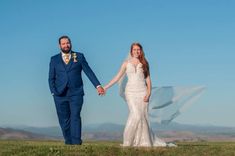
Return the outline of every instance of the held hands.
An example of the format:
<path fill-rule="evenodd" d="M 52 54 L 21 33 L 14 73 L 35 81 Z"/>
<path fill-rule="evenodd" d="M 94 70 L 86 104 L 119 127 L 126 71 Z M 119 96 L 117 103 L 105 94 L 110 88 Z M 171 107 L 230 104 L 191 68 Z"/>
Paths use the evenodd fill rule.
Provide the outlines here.
<path fill-rule="evenodd" d="M 99 95 L 105 95 L 105 91 L 103 87 L 101 86 L 97 87 L 98 96 Z"/>

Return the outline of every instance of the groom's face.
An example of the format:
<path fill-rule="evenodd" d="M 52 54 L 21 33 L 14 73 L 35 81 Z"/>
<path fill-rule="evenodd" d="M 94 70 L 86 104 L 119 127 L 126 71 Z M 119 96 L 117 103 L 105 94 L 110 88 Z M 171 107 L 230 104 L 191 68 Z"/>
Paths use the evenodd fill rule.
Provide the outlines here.
<path fill-rule="evenodd" d="M 61 51 L 65 53 L 69 53 L 71 50 L 71 45 L 70 41 L 66 38 L 64 38 L 60 40 L 60 45 Z"/>

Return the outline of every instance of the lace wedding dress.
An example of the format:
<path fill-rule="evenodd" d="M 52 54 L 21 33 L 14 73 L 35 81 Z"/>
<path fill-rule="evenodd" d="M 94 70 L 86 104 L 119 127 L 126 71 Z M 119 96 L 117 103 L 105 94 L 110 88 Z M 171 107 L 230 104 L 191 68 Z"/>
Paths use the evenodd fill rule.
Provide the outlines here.
<path fill-rule="evenodd" d="M 162 140 L 154 136 L 149 125 L 148 116 L 148 103 L 144 102 L 144 98 L 147 92 L 147 90 L 141 62 L 135 66 L 132 63 L 128 62 L 126 68 L 126 74 L 128 78 L 126 85 L 124 94 L 126 102 L 127 102 L 129 110 L 129 114 L 127 122 L 125 127 L 123 139 L 123 146 L 141 146 L 145 147 L 158 146 L 167 146 L 167 144 Z"/>
<path fill-rule="evenodd" d="M 147 90 L 141 62 L 136 66 L 130 63 L 128 59 L 127 60 L 126 73 L 119 82 L 119 94 L 125 101 L 128 105 L 129 110 L 129 114 L 127 122 L 125 128 L 123 138 L 123 146 L 142 146 L 146 147 L 157 146 L 171 146 L 175 147 L 176 145 L 171 143 L 167 143 L 157 137 L 153 132 L 150 126 L 150 120 L 152 124 L 153 123 L 168 124 L 183 112 L 199 98 L 202 94 L 205 89 L 205 86 L 173 86 L 153 87 L 149 103 L 143 101 L 145 94 L 146 96 Z"/>

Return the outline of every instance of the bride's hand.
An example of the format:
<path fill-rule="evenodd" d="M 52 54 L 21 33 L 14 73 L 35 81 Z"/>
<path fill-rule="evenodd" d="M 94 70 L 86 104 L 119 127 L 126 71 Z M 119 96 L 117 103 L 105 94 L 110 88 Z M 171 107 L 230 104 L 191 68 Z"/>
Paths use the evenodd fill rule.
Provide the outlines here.
<path fill-rule="evenodd" d="M 147 95 L 144 97 L 144 102 L 149 102 L 149 97 L 151 96 Z"/>
<path fill-rule="evenodd" d="M 106 93 L 108 88 L 106 86 L 103 87 L 105 92 Z"/>

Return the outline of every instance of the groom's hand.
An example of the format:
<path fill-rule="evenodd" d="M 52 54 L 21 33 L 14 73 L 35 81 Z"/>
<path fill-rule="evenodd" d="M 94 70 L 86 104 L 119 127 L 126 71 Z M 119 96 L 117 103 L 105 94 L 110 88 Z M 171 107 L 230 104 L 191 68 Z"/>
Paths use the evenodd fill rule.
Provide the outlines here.
<path fill-rule="evenodd" d="M 97 89 L 98 94 L 100 95 L 104 95 L 105 93 L 105 91 L 102 86 L 98 86 Z"/>

